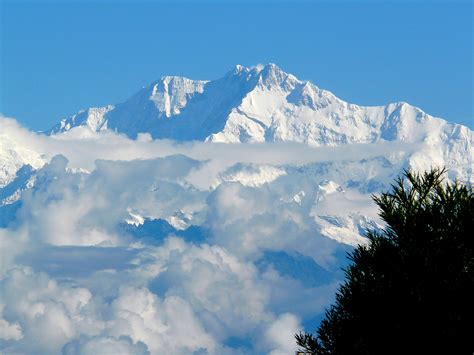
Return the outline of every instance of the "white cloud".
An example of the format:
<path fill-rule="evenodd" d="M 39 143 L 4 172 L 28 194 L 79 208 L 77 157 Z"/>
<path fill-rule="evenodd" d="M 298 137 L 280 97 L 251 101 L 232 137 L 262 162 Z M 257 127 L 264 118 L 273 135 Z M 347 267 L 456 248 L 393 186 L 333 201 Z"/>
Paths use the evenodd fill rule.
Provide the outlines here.
<path fill-rule="evenodd" d="M 163 248 L 170 254 L 168 263 L 152 282 L 151 287 L 157 287 L 156 292 L 163 292 L 167 295 L 175 295 L 187 299 L 199 315 L 203 317 L 205 325 L 221 338 L 246 335 L 261 323 L 269 319 L 270 315 L 265 308 L 268 301 L 269 291 L 265 285 L 259 283 L 257 271 L 253 264 L 244 262 L 220 247 L 207 245 L 195 246 L 186 246 L 182 249 L 173 249 L 177 241 L 170 239 Z M 159 249 L 155 255 L 158 262 L 163 259 L 163 250 Z"/>
<path fill-rule="evenodd" d="M 83 337 L 78 340 L 75 340 L 65 345 L 61 352 L 65 355 L 86 355 L 109 354 L 132 355 L 149 355 L 150 353 L 145 344 L 140 342 L 135 343 L 128 337 L 123 336 L 118 338 L 116 338 L 109 336 L 99 336 L 95 337 Z"/>
<path fill-rule="evenodd" d="M 143 341 L 153 353 L 188 353 L 202 349 L 212 352 L 216 346 L 211 336 L 207 334 L 188 303 L 180 297 L 172 296 L 166 297 L 162 300 L 145 288 L 132 288 L 126 287 L 121 289 L 119 296 L 112 304 L 114 318 L 108 326 L 110 334 L 117 336 L 128 335 L 135 341 Z"/>
<path fill-rule="evenodd" d="M 10 323 L 6 320 L 2 318 L 3 316 L 3 312 L 4 304 L 0 304 L 0 339 L 5 340 L 19 340 L 23 338 L 22 328 L 21 327 L 17 322 L 15 323 Z"/>
<path fill-rule="evenodd" d="M 271 355 L 284 355 L 292 353 L 295 349 L 294 341 L 294 336 L 297 332 L 301 331 L 301 327 L 297 318 L 293 315 L 289 313 L 285 313 L 272 323 L 266 332 L 266 340 L 270 345 L 271 351 L 268 353 Z"/>
<path fill-rule="evenodd" d="M 95 319 L 86 317 L 87 309 L 92 296 L 88 290 L 80 287 L 63 287 L 43 273 L 35 273 L 31 268 L 16 268 L 9 271 L 0 282 L 1 296 L 4 317 L 8 319 L 14 319 L 22 331 L 23 335 L 21 341 L 13 343 L 4 351 L 8 353 L 17 351 L 26 353 L 30 352 L 56 353 L 65 343 L 79 332 L 87 332 L 94 327 Z M 88 324 L 92 320 L 93 324 Z"/>
<path fill-rule="evenodd" d="M 6 353 L 90 354 L 104 352 L 143 354 L 208 352 L 213 353 L 290 353 L 295 350 L 293 335 L 305 320 L 321 313 L 331 300 L 338 283 L 334 278 L 321 285 L 306 284 L 304 275 L 298 277 L 298 258 L 307 257 L 329 274 L 335 275 L 344 250 L 341 244 L 325 236 L 336 220 L 338 231 L 358 233 L 359 223 L 354 217 L 347 224 L 344 218 L 357 207 L 360 214 L 376 219 L 376 211 L 371 205 L 369 192 L 389 182 L 416 147 L 390 143 L 329 148 L 317 148 L 294 144 L 231 145 L 153 141 L 145 134 L 135 141 L 109 132 L 98 134 L 76 129 L 64 135 L 49 137 L 27 131 L 12 120 L 0 118 L 0 168 L 10 180 L 17 166 L 12 164 L 10 150 L 18 151 L 20 164 L 29 162 L 37 169 L 35 187 L 19 193 L 16 214 L 7 228 L 0 229 L 0 273 L 1 281 L 0 350 Z M 139 228 L 146 228 L 147 218 L 173 221 L 180 216 L 186 216 L 186 225 L 194 225 L 194 240 L 182 231 L 151 229 L 149 238 L 136 239 L 119 225 L 129 217 L 130 210 L 145 221 Z M 259 266 L 269 251 L 293 254 L 290 264 Z M 319 200 L 318 186 L 325 179 L 344 186 L 344 194 L 329 194 Z M 328 226 L 317 219 L 328 215 L 339 219 L 326 218 Z M 379 159 L 385 153 L 390 159 Z"/>

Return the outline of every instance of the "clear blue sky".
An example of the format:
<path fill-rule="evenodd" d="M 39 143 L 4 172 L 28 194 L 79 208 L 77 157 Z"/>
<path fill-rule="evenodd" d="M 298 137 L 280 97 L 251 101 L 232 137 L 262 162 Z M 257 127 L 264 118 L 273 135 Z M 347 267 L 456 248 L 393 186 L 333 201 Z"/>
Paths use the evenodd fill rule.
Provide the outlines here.
<path fill-rule="evenodd" d="M 15 117 L 26 126 L 38 130 L 49 128 L 62 117 L 84 108 L 121 102 L 143 86 L 163 75 L 183 75 L 197 79 L 211 79 L 220 77 L 237 63 L 245 65 L 273 62 L 302 79 L 306 79 L 348 101 L 362 105 L 378 105 L 396 101 L 406 101 L 423 109 L 430 114 L 473 127 L 473 9 L 470 1 L 293 1 L 289 2 L 275 1 L 133 1 L 1 1 L 1 45 L 0 112 Z"/>

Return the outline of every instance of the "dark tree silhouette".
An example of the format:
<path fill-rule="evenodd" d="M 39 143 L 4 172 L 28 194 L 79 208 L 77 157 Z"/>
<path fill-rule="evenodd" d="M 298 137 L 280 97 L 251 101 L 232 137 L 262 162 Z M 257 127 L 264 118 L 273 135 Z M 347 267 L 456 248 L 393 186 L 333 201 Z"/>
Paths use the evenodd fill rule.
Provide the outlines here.
<path fill-rule="evenodd" d="M 380 216 L 387 223 L 383 232 L 367 231 L 369 245 L 359 246 L 349 255 L 351 263 L 345 270 L 345 280 L 336 294 L 336 301 L 328 310 L 315 335 L 301 333 L 296 335 L 297 346 L 310 353 L 322 354 L 474 354 L 473 304 L 474 300 L 474 260 L 473 251 L 474 229 L 474 201 L 472 187 L 443 181 L 444 170 L 434 169 L 423 174 L 418 174 L 408 171 L 392 185 L 392 191 L 373 198 L 380 209 Z"/>

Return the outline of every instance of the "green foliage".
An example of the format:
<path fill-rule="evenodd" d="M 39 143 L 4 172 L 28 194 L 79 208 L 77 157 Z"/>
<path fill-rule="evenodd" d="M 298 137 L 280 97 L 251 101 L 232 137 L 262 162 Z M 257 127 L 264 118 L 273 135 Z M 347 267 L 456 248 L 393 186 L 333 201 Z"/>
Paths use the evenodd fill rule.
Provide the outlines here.
<path fill-rule="evenodd" d="M 474 274 L 473 238 L 474 234 L 474 201 L 472 187 L 443 181 L 444 170 L 435 169 L 419 175 L 407 170 L 392 186 L 392 191 L 373 198 L 380 209 L 380 215 L 387 225 L 383 232 L 367 231 L 370 244 L 358 247 L 348 256 L 353 263 L 345 270 L 346 278 L 336 295 L 336 301 L 328 310 L 315 335 L 307 334 L 296 334 L 297 343 L 303 350 L 318 354 L 472 354 L 474 350 L 473 330 Z"/>

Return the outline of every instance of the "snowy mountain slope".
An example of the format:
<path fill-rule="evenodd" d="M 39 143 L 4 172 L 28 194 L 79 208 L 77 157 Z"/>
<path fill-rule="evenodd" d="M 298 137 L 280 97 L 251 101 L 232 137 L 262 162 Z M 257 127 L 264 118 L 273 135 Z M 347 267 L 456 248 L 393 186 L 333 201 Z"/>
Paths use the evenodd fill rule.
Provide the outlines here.
<path fill-rule="evenodd" d="M 0 206 L 2 206 L 14 203 L 20 199 L 22 191 L 24 191 L 33 187 L 35 183 L 35 179 L 34 172 L 33 168 L 29 165 L 24 165 L 16 172 L 15 177 L 10 183 L 0 188 Z"/>
<path fill-rule="evenodd" d="M 114 109 L 115 107 L 111 105 L 105 107 L 99 108 L 90 108 L 86 110 L 83 110 L 72 116 L 66 119 L 61 120 L 53 129 L 54 132 L 66 131 L 78 125 L 84 125 L 88 127 L 92 130 L 98 132 L 107 129 L 107 122 L 104 117 L 106 113 L 107 113 Z"/>
<path fill-rule="evenodd" d="M 32 168 L 37 169 L 43 166 L 46 162 L 43 156 L 33 149 L 32 149 L 23 143 L 22 139 L 26 139 L 26 137 L 17 137 L 11 134 L 12 126 L 16 126 L 16 124 L 13 120 L 3 119 L 0 118 L 0 188 L 4 187 L 14 180 L 18 171 L 25 165 L 30 165 Z"/>

